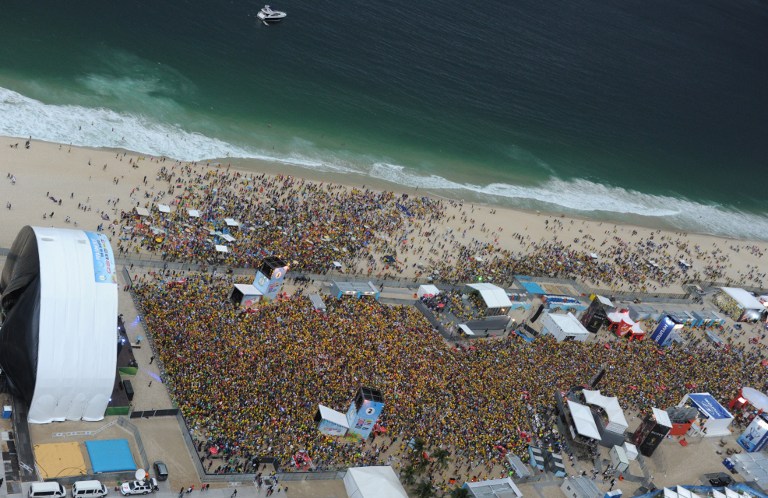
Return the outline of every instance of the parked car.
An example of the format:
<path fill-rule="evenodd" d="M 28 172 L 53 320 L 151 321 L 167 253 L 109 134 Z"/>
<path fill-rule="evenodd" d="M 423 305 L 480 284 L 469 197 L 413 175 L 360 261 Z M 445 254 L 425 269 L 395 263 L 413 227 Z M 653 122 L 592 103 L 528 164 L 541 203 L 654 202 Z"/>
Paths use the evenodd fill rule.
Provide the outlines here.
<path fill-rule="evenodd" d="M 156 478 L 150 478 L 152 479 L 139 481 L 137 480 L 126 482 L 121 485 L 120 491 L 123 496 L 145 494 L 159 490 L 158 489 Z"/>
<path fill-rule="evenodd" d="M 156 461 L 153 463 L 153 467 L 156 478 L 159 481 L 166 481 L 168 478 L 168 471 L 167 467 L 165 463 L 161 461 Z"/>

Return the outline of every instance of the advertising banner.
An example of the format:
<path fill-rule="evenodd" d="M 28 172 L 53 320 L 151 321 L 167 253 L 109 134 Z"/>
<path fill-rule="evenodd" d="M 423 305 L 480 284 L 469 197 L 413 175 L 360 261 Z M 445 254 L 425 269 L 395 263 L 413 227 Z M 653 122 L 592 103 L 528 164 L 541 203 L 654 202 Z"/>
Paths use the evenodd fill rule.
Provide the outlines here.
<path fill-rule="evenodd" d="M 757 452 L 762 450 L 768 443 L 768 415 L 763 413 L 755 417 L 753 420 L 744 432 L 736 441 L 748 452 Z"/>
<path fill-rule="evenodd" d="M 90 232 L 85 232 L 90 244 L 93 260 L 94 276 L 96 283 L 116 283 L 116 272 L 114 256 L 109 240 L 105 234 Z"/>

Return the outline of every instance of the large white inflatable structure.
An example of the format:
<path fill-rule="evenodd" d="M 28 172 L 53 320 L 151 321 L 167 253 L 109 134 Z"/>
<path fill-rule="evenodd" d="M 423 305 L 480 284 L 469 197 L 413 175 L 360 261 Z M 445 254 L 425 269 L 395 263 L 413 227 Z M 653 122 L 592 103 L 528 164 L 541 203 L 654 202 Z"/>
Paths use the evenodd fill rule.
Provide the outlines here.
<path fill-rule="evenodd" d="M 115 381 L 117 349 L 117 291 L 115 261 L 109 240 L 104 234 L 77 230 L 32 227 L 26 226 L 21 230 L 13 244 L 0 277 L 0 301 L 3 321 L 0 330 L 0 365 L 6 373 L 12 391 L 29 403 L 29 423 L 37 423 L 71 420 L 97 421 L 103 419 Z"/>

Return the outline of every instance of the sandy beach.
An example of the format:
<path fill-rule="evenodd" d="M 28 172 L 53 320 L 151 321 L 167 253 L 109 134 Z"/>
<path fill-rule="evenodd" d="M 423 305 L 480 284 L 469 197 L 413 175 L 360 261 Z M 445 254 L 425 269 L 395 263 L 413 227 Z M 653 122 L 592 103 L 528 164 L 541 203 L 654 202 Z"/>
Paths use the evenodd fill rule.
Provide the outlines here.
<path fill-rule="evenodd" d="M 551 276 L 575 276 L 599 289 L 657 292 L 681 292 L 683 281 L 725 282 L 740 286 L 761 288 L 765 286 L 765 274 L 759 271 L 768 243 L 736 240 L 512 210 L 442 198 L 439 220 L 408 219 L 391 234 L 376 234 L 382 243 L 371 251 L 376 261 L 356 259 L 343 271 L 379 277 L 425 278 L 428 269 L 438 271 L 440 280 L 460 279 L 470 273 L 513 271 L 499 268 L 505 258 L 539 261 L 530 273 Z M 184 163 L 116 150 L 95 150 L 32 140 L 27 150 L 23 139 L 0 138 L 0 155 L 5 173 L 0 191 L 5 209 L 0 246 L 9 248 L 18 230 L 26 224 L 96 230 L 99 226 L 113 236 L 113 247 L 118 251 L 118 234 L 128 230 L 136 220 L 119 221 L 121 213 L 129 213 L 138 205 L 155 213 L 157 203 L 169 204 L 176 210 L 181 197 L 174 189 L 184 184 L 206 187 L 206 172 L 215 170 L 225 175 L 288 175 L 326 186 L 334 182 L 345 192 L 362 187 L 376 191 L 396 189 L 386 182 L 307 170 L 261 161 L 239 161 L 235 164 L 210 162 Z M 396 251 L 397 264 L 382 265 L 378 257 Z M 159 173 L 163 167 L 174 175 L 173 184 Z M 414 189 L 406 194 L 413 198 L 431 194 Z M 245 213 L 233 211 L 220 214 L 241 219 Z M 692 267 L 684 272 L 681 260 Z M 186 204 L 205 202 L 194 198 Z"/>

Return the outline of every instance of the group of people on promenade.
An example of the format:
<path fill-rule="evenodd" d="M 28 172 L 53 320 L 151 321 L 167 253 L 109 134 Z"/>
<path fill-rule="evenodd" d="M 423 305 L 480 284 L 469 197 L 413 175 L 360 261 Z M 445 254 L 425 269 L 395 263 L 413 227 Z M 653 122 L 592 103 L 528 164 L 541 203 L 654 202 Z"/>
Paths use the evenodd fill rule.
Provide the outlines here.
<path fill-rule="evenodd" d="M 322 468 L 389 462 L 403 456 L 412 437 L 422 439 L 430 449 L 449 449 L 455 474 L 465 476 L 479 465 L 494 465 L 507 450 L 524 457 L 529 434 L 536 435 L 530 419 L 531 407 L 552 406 L 555 392 L 586 383 L 602 366 L 607 372 L 600 386 L 604 394 L 617 396 L 629 415 L 638 416 L 654 407 L 666 408 L 677 403 L 687 391 L 708 391 L 720 399 L 729 399 L 745 384 L 762 390 L 767 387 L 761 352 L 742 348 L 718 349 L 706 344 L 660 349 L 652 341 L 599 343 L 557 342 L 547 336 L 528 344 L 514 335 L 496 340 L 480 340 L 467 347 L 447 345 L 413 306 L 387 306 L 367 299 L 326 299 L 326 313 L 317 312 L 301 293 L 246 313 L 227 299 L 233 281 L 225 276 L 188 275 L 182 284 L 161 274 L 138 277 L 135 288 L 144 318 L 154 339 L 169 388 L 195 437 L 235 458 L 274 456 L 285 466 L 302 449 Z M 385 406 L 381 421 L 387 432 L 376 440 L 375 446 L 356 444 L 319 434 L 313 417 L 320 403 L 345 413 L 359 386 L 375 387 L 383 393 Z"/>

